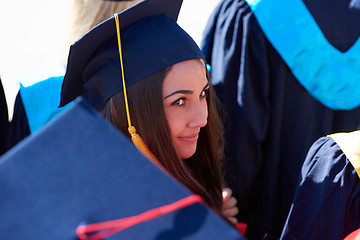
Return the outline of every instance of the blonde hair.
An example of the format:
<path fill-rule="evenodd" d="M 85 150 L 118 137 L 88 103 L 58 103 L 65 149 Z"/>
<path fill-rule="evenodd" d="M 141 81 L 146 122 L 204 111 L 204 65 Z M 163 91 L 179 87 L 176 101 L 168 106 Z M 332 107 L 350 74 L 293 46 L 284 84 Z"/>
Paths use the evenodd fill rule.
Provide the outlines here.
<path fill-rule="evenodd" d="M 140 0 L 126 1 L 117 2 L 115 1 L 93 0 L 74 0 L 73 7 L 73 15 L 72 33 L 73 31 L 72 37 L 76 39 L 80 37 L 92 28 L 107 19 L 113 16 L 114 13 L 120 12 L 128 8 L 136 3 L 140 2 Z"/>
<path fill-rule="evenodd" d="M 141 1 L 142 0 L 122 1 L 118 2 L 114 1 L 94 0 L 73 0 L 70 28 L 69 36 L 66 42 L 63 57 L 63 61 L 66 62 L 67 58 L 68 51 L 71 44 L 82 36 L 91 29 L 102 22 L 109 18 L 113 16 L 114 13 L 117 13 L 122 11 Z"/>

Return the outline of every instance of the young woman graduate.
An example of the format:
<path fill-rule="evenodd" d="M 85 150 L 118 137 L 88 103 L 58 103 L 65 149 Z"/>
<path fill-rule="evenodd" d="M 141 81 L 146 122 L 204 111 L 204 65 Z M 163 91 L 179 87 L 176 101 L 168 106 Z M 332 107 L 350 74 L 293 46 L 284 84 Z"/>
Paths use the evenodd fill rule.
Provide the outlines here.
<path fill-rule="evenodd" d="M 349 234 L 360 227 L 360 130 L 355 132 L 334 134 L 318 139 L 310 149 L 303 165 L 300 178 L 293 203 L 283 231 L 281 239 L 324 239 L 328 240 L 343 239 Z"/>
<path fill-rule="evenodd" d="M 231 196 L 231 190 L 225 189 L 222 170 L 223 146 L 223 131 L 217 109 L 216 101 L 201 50 L 187 33 L 177 25 L 176 20 L 183 0 L 170 1 L 166 0 L 145 0 L 95 27 L 71 47 L 61 94 L 61 107 L 81 95 L 100 111 L 105 117 L 125 134 L 132 137 L 135 144 L 141 151 L 192 191 L 201 196 L 209 207 L 236 223 L 235 215 L 237 214 L 236 199 Z M 144 143 L 139 142 L 139 133 Z"/>

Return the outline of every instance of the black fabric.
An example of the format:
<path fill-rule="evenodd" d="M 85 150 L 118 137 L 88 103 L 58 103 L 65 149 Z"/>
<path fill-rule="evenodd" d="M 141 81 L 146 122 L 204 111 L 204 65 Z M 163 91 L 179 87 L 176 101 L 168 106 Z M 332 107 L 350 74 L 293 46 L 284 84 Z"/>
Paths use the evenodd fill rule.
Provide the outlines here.
<path fill-rule="evenodd" d="M 7 149 L 7 143 L 8 125 L 9 125 L 8 118 L 8 111 L 6 99 L 4 91 L 1 80 L 0 78 L 0 127 L 0 155 L 2 155 Z"/>
<path fill-rule="evenodd" d="M 308 0 L 302 0 L 316 21 L 318 25 L 327 39 L 334 47 L 343 52 L 349 49 L 355 42 L 359 38 L 360 32 L 360 12 L 360 0 L 344 0 L 338 1 L 318 0 L 314 1 Z M 334 11 L 335 8 L 338 11 Z"/>
<path fill-rule="evenodd" d="M 307 152 L 314 141 L 320 137 L 334 132 L 349 131 L 355 130 L 360 125 L 360 108 L 349 111 L 333 111 L 323 105 L 311 96 L 299 83 L 263 33 L 254 15 L 244 0 L 224 0 L 218 6 L 211 17 L 205 30 L 202 46 L 207 61 L 211 66 L 211 78 L 220 97 L 228 116 L 225 122 L 226 138 L 226 179 L 237 197 L 240 210 L 239 219 L 248 222 L 254 233 L 265 232 L 261 237 L 248 233 L 247 238 L 252 239 L 261 239 L 265 236 L 269 239 L 278 239 L 280 235 L 290 207 L 301 167 Z"/>
<path fill-rule="evenodd" d="M 301 171 L 301 176 L 297 188 L 294 202 L 292 207 L 282 235 L 282 239 L 300 239 L 333 240 L 344 239 L 346 236 L 360 227 L 360 183 L 359 178 L 354 168 L 338 145 L 330 137 L 322 137 L 313 144 L 307 156 Z"/>
<path fill-rule="evenodd" d="M 19 142 L 29 135 L 30 135 L 30 131 L 28 122 L 26 114 L 23 103 L 21 97 L 20 93 L 19 91 L 16 97 L 14 107 L 13 116 L 9 126 L 8 138 L 7 147 L 9 149 L 16 145 Z"/>

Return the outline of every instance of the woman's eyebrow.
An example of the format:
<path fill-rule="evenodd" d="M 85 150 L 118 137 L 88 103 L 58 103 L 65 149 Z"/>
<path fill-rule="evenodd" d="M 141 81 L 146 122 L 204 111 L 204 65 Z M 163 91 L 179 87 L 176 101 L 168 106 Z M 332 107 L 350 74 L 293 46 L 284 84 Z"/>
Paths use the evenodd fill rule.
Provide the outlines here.
<path fill-rule="evenodd" d="M 165 99 L 176 94 L 193 94 L 193 91 L 191 90 L 178 90 L 170 94 L 163 98 Z M 207 82 L 203 88 L 204 89 L 208 88 L 209 86 L 209 82 Z"/>
<path fill-rule="evenodd" d="M 190 90 L 178 90 L 170 94 L 163 98 L 165 99 L 176 94 L 180 94 L 178 93 L 185 94 L 191 94 L 194 92 Z"/>

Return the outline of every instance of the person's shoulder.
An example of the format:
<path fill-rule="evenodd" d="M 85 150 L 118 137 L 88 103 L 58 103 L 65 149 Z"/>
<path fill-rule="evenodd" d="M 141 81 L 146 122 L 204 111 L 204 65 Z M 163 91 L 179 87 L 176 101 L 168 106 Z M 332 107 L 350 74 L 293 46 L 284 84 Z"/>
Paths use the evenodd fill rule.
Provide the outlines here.
<path fill-rule="evenodd" d="M 308 159 L 309 155 L 311 156 L 318 156 L 328 152 L 330 150 L 332 151 L 336 149 L 340 149 L 340 148 L 332 138 L 328 136 L 324 136 L 322 137 L 321 137 L 314 142 L 310 148 L 308 154 Z"/>
<path fill-rule="evenodd" d="M 315 141 L 309 150 L 302 168 L 302 178 L 312 178 L 317 181 L 322 181 L 326 178 L 338 176 L 339 173 L 344 171 L 345 167 L 355 174 L 360 172 L 360 130 L 348 133 L 338 133 L 322 137 Z"/>
<path fill-rule="evenodd" d="M 344 153 L 336 142 L 332 138 L 328 136 L 324 136 L 315 141 L 309 150 L 303 165 L 301 172 L 303 179 L 307 178 L 311 178 L 315 181 L 322 181 L 329 176 L 330 173 L 334 173 L 334 170 L 343 168 L 348 162 L 348 161 Z"/>
<path fill-rule="evenodd" d="M 360 130 L 356 130 L 358 131 L 339 133 L 328 136 L 333 139 L 345 155 L 355 169 L 359 177 L 360 177 Z"/>
<path fill-rule="evenodd" d="M 244 0 L 223 0 L 225 1 L 220 1 L 218 5 L 214 9 L 211 15 L 210 14 L 209 22 L 216 25 L 221 28 L 239 27 L 243 27 L 238 23 L 243 21 L 250 22 L 256 21 L 255 17 L 248 3 Z"/>

